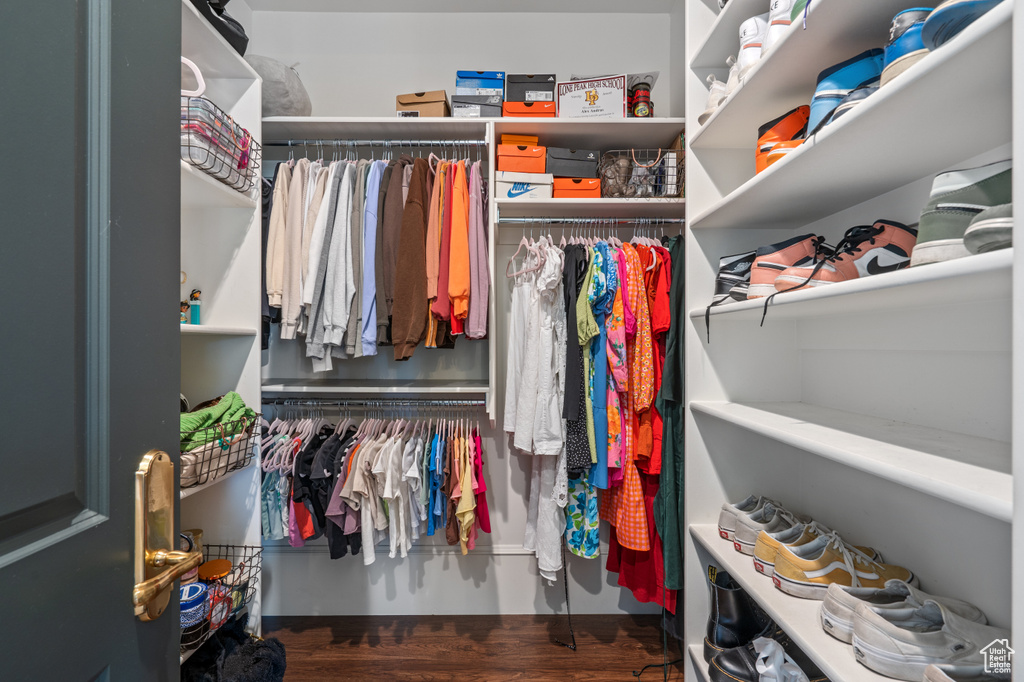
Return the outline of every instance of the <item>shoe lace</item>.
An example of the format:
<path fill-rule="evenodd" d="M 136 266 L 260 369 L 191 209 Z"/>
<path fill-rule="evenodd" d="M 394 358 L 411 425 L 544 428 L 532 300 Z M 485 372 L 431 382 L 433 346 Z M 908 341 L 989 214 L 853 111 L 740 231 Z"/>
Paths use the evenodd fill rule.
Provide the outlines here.
<path fill-rule="evenodd" d="M 878 568 L 877 563 L 855 547 L 846 543 L 836 532 L 833 531 L 828 534 L 829 540 L 827 546 L 832 548 L 841 555 L 851 577 L 852 587 L 861 587 L 856 565 L 861 565 L 869 569 L 874 570 Z"/>
<path fill-rule="evenodd" d="M 760 324 L 763 327 L 769 305 L 776 295 L 780 293 L 804 286 L 813 278 L 824 264 L 837 256 L 840 248 L 844 248 L 844 243 L 851 232 L 855 228 L 851 228 L 837 246 L 833 247 L 827 244 L 824 237 L 820 236 L 815 237 L 813 241 L 815 266 L 811 273 L 804 282 L 803 282 L 783 291 L 777 291 L 766 298 L 763 308 L 763 312 Z"/>
<path fill-rule="evenodd" d="M 807 0 L 804 10 L 803 21 L 803 30 L 807 30 L 807 18 L 809 10 L 810 5 L 812 0 Z"/>

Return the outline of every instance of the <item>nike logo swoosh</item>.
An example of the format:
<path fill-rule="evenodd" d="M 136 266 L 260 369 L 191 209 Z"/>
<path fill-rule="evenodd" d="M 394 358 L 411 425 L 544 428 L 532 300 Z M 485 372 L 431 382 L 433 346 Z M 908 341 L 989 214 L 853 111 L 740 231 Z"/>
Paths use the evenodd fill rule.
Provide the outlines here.
<path fill-rule="evenodd" d="M 515 198 L 523 195 L 532 191 L 533 191 L 533 187 L 523 190 L 509 189 L 507 193 L 508 198 Z"/>
<path fill-rule="evenodd" d="M 877 256 L 867 263 L 866 270 L 869 275 L 874 275 L 882 273 L 895 271 L 906 266 L 907 262 L 905 261 L 898 262 L 887 265 L 881 265 Z"/>

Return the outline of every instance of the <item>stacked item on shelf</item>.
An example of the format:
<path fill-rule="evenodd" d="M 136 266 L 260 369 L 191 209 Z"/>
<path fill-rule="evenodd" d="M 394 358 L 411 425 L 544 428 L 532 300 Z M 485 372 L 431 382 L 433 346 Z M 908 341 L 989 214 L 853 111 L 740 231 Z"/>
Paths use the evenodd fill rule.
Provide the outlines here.
<path fill-rule="evenodd" d="M 208 99 L 201 96 L 205 91 L 205 83 L 197 66 L 183 56 L 181 60 L 195 75 L 199 86 L 194 90 L 181 90 L 181 121 L 180 152 L 181 158 L 229 186 L 247 194 L 255 184 L 260 162 L 260 146 L 248 131 L 234 122 L 232 118 Z"/>
<path fill-rule="evenodd" d="M 546 147 L 539 145 L 539 138 L 535 136 L 503 134 L 497 149 L 497 163 L 495 196 L 504 199 L 550 199 L 553 195 L 553 176 L 546 172 Z"/>
<path fill-rule="evenodd" d="M 508 117 L 552 118 L 556 116 L 555 88 L 556 78 L 555 74 L 508 74 L 505 81 L 505 98 L 502 108 L 502 115 Z"/>
<path fill-rule="evenodd" d="M 465 71 L 459 70 L 457 74 L 455 94 L 452 98 L 453 117 L 501 117 L 502 113 L 505 79 L 504 71 Z"/>
<path fill-rule="evenodd" d="M 445 89 L 396 95 L 396 110 L 398 117 L 447 117 L 451 115 L 451 111 Z"/>
<path fill-rule="evenodd" d="M 234 391 L 200 404 L 191 410 L 180 415 L 181 436 L 180 440 L 181 466 L 180 484 L 182 489 L 212 482 L 230 472 L 247 466 L 254 456 L 256 413 L 244 404 L 240 396 Z"/>
<path fill-rule="evenodd" d="M 684 159 L 681 137 L 668 149 L 636 149 L 612 150 L 604 153 L 599 166 L 601 196 L 608 198 L 675 198 L 683 195 Z"/>
<path fill-rule="evenodd" d="M 489 261 L 487 256 L 485 175 L 481 161 L 464 158 L 415 158 L 405 154 L 394 160 L 312 160 L 307 158 L 280 163 L 275 172 L 266 249 L 267 294 L 270 308 L 280 310 L 280 338 L 287 341 L 305 336 L 305 352 L 315 372 L 331 371 L 334 361 L 378 355 L 379 346 L 393 346 L 395 361 L 409 360 L 420 342 L 428 348 L 453 348 L 457 338 L 484 339 L 488 331 Z"/>
<path fill-rule="evenodd" d="M 822 627 L 830 635 L 853 646 L 855 657 L 861 664 L 884 675 L 905 680 L 922 680 L 928 663 L 955 664 L 955 673 L 970 673 L 978 665 L 986 662 L 985 648 L 1010 639 L 1010 631 L 989 625 L 985 614 L 975 606 L 961 600 L 928 594 L 920 589 L 918 575 L 903 567 L 882 563 L 882 556 L 872 548 L 849 545 L 838 533 L 806 517 L 798 516 L 766 496 L 752 495 L 736 504 L 724 503 L 718 521 L 719 536 L 732 542 L 735 550 L 752 556 L 756 572 L 771 578 L 776 588 L 791 596 L 822 601 L 818 616 Z M 712 579 L 712 619 L 719 625 L 731 618 L 746 623 L 746 631 L 756 630 L 764 618 L 732 613 L 732 603 L 715 592 L 725 586 Z M 760 611 L 750 598 L 742 602 L 749 610 Z M 709 623 L 709 638 L 713 631 Z"/>
<path fill-rule="evenodd" d="M 681 349 L 682 236 L 654 240 L 637 234 L 629 243 L 592 233 L 587 240 L 573 235 L 559 245 L 544 236 L 532 243 L 525 236 L 506 267 L 506 276 L 513 280 L 503 428 L 517 453 L 530 458 L 529 513 L 524 545 L 536 554 L 541 577 L 551 581 L 562 568 L 561 537 L 572 553 L 589 560 L 600 556 L 599 521 L 611 524 L 607 569 L 620 574 L 617 582 L 642 602 L 655 602 L 675 613 L 677 591 L 666 587 L 668 580 L 679 580 L 681 565 L 672 562 L 678 553 L 661 547 L 663 538 L 674 538 L 676 500 L 672 499 L 681 449 L 668 417 L 662 413 L 665 388 L 682 391 L 672 378 L 679 358 L 665 355 Z M 661 497 L 664 508 L 655 514 L 655 497 Z"/>
<path fill-rule="evenodd" d="M 484 474 L 484 453 L 479 420 L 462 417 L 433 419 L 367 418 L 361 421 L 346 418 L 333 425 L 323 418 L 277 419 L 263 427 L 262 529 L 265 540 L 287 540 L 292 547 L 303 547 L 306 542 L 325 536 L 332 560 L 361 553 L 364 565 L 372 565 L 376 559 L 375 546 L 387 539 L 390 558 L 405 557 L 421 535 L 443 534 L 448 544 L 459 546 L 463 555 L 474 549 L 479 533 L 491 533 Z"/>

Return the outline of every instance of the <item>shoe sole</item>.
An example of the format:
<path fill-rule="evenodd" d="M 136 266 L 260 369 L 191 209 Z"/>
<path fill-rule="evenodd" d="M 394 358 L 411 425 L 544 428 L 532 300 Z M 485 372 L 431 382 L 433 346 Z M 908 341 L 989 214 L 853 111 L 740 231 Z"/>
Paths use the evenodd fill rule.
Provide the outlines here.
<path fill-rule="evenodd" d="M 733 546 L 736 551 L 749 556 L 753 556 L 754 547 L 754 543 L 749 543 L 740 540 L 734 536 L 733 539 Z"/>
<path fill-rule="evenodd" d="M 985 253 L 1010 247 L 1012 243 L 1013 216 L 1002 218 L 995 218 L 978 222 L 968 227 L 964 236 L 964 244 L 968 251 L 975 254 Z"/>
<path fill-rule="evenodd" d="M 807 288 L 812 288 L 824 285 L 832 284 L 833 283 L 819 280 L 813 280 L 807 281 L 806 277 L 798 278 L 793 278 L 780 276 L 776 279 L 776 283 L 785 285 L 782 289 L 778 289 L 773 285 L 774 293 L 782 293 L 790 291 L 796 291 Z"/>
<path fill-rule="evenodd" d="M 912 252 L 910 262 L 910 267 L 938 262 L 953 260 L 972 255 L 965 246 L 963 239 L 945 239 L 916 244 Z"/>
<path fill-rule="evenodd" d="M 856 660 L 866 667 L 886 676 L 905 680 L 918 680 L 923 679 L 925 668 L 930 664 L 937 664 L 954 662 L 949 659 L 923 655 L 905 654 L 898 654 L 887 651 L 866 643 L 854 633 L 852 643 Z"/>
<path fill-rule="evenodd" d="M 889 82 L 904 72 L 929 54 L 929 50 L 923 49 L 903 55 L 884 68 L 881 75 L 880 86 L 884 86 Z"/>
<path fill-rule="evenodd" d="M 735 529 L 730 530 L 720 526 L 718 528 L 719 536 L 723 539 L 732 542 L 734 538 Z"/>
<path fill-rule="evenodd" d="M 703 644 L 703 654 L 705 661 L 710 662 L 715 655 L 725 650 L 712 644 L 705 636 Z"/>
<path fill-rule="evenodd" d="M 819 619 L 823 629 L 827 633 L 838 640 L 848 644 L 852 643 L 853 637 L 853 623 L 837 617 L 834 613 L 827 611 L 824 602 L 819 612 Z"/>
<path fill-rule="evenodd" d="M 770 578 L 774 575 L 774 563 L 762 560 L 755 555 L 753 558 L 754 567 L 757 572 Z"/>
<path fill-rule="evenodd" d="M 782 576 L 776 572 L 771 576 L 776 588 L 787 594 L 802 598 L 823 601 L 828 588 L 828 584 L 813 584 L 796 581 Z"/>
<path fill-rule="evenodd" d="M 776 293 L 776 291 L 773 283 L 767 284 L 749 284 L 747 291 L 747 298 L 749 299 L 762 298 Z"/>

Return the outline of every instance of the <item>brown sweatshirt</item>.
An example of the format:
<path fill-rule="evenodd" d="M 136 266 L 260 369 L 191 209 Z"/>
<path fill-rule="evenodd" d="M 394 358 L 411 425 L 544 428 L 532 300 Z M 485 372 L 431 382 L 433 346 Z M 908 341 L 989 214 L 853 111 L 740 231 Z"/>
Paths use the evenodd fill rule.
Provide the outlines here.
<path fill-rule="evenodd" d="M 395 361 L 407 360 L 412 357 L 415 347 L 424 339 L 428 313 L 426 287 L 426 263 L 425 246 L 428 202 L 427 185 L 428 163 L 419 157 L 414 163 L 409 186 L 409 192 L 402 219 L 400 240 L 397 254 L 392 321 L 392 335 Z"/>
<path fill-rule="evenodd" d="M 383 239 L 383 275 L 385 294 L 386 316 L 392 316 L 398 252 L 404 209 L 403 190 L 403 178 L 405 167 L 413 162 L 412 157 L 406 155 L 402 155 L 393 169 L 384 206 Z"/>

